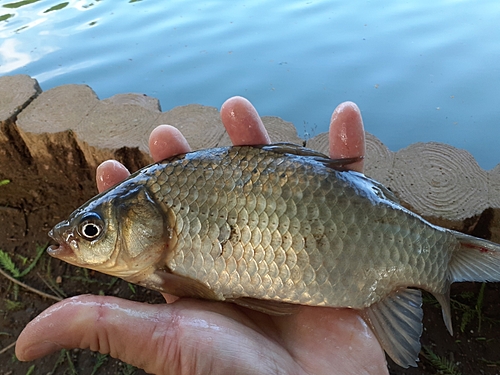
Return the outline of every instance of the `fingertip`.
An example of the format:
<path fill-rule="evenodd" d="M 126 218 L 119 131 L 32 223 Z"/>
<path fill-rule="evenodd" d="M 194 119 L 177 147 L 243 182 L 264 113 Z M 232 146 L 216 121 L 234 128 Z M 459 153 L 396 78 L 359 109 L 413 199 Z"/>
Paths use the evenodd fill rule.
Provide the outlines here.
<path fill-rule="evenodd" d="M 80 297 L 72 297 L 65 300 L 58 302 L 47 309 L 26 325 L 26 326 L 20 334 L 16 342 L 15 353 L 17 358 L 21 361 L 31 361 L 53 353 L 66 347 L 59 343 L 60 338 L 64 335 L 65 327 L 69 319 L 65 319 L 61 320 L 59 313 L 67 309 L 69 305 Z M 57 330 L 53 329 L 58 320 Z"/>
<path fill-rule="evenodd" d="M 97 167 L 96 174 L 96 182 L 99 193 L 114 186 L 128 177 L 130 173 L 124 165 L 115 160 L 107 160 L 102 163 Z"/>
<path fill-rule="evenodd" d="M 34 360 L 53 353 L 64 348 L 50 342 L 41 342 L 34 345 L 27 345 L 24 343 L 20 344 L 16 342 L 15 354 L 17 359 L 22 362 L 26 362 Z"/>
<path fill-rule="evenodd" d="M 177 296 L 165 293 L 161 293 L 163 296 L 167 304 L 173 303 L 174 302 L 180 299 L 180 297 L 177 297 Z"/>
<path fill-rule="evenodd" d="M 270 139 L 263 123 L 256 109 L 246 98 L 239 96 L 235 96 L 225 101 L 221 107 L 220 113 L 221 119 L 231 140 L 234 145 L 247 145 L 270 144 Z"/>
<path fill-rule="evenodd" d="M 154 344 L 151 334 L 157 329 L 159 316 L 168 321 L 169 312 L 162 309 L 160 305 L 151 305 L 105 296 L 82 295 L 69 298 L 53 305 L 44 311 L 27 325 L 19 336 L 16 345 L 16 356 L 23 361 L 30 361 L 50 354 L 64 348 L 69 349 L 75 348 L 88 349 L 113 356 L 129 363 L 138 364 L 138 358 L 150 358 L 150 365 L 155 364 Z"/>
<path fill-rule="evenodd" d="M 360 158 L 361 160 L 348 165 L 349 169 L 362 172 L 364 164 L 363 159 L 365 155 L 365 136 L 363 123 L 360 110 L 356 104 L 348 101 L 340 104 L 333 113 L 331 118 L 329 135 L 330 145 L 330 157 L 334 159 L 356 158 Z"/>
<path fill-rule="evenodd" d="M 186 139 L 178 129 L 170 125 L 160 125 L 151 132 L 149 139 L 149 147 L 151 155 L 156 162 L 180 154 L 186 153 L 192 151 Z"/>

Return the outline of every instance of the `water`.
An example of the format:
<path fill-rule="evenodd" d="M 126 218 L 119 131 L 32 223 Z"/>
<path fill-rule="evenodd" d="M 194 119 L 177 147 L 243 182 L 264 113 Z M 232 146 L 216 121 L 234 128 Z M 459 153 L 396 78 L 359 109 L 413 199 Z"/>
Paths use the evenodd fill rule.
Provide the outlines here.
<path fill-rule="evenodd" d="M 338 103 L 349 99 L 360 105 L 367 130 L 381 139 L 393 151 L 418 141 L 441 141 L 472 152 L 483 168 L 490 169 L 500 162 L 500 94 L 500 5 L 497 0 L 483 1 L 461 0 L 311 1 L 204 1 L 184 0 L 156 1 L 95 0 L 51 1 L 0 1 L 0 74 L 28 74 L 37 79 L 44 90 L 63 84 L 80 83 L 90 85 L 102 99 L 118 93 L 138 92 L 159 98 L 164 111 L 190 102 L 219 107 L 224 100 L 234 95 L 243 95 L 252 101 L 262 115 L 275 115 L 293 123 L 301 136 L 311 136 L 327 130 L 331 112 Z"/>

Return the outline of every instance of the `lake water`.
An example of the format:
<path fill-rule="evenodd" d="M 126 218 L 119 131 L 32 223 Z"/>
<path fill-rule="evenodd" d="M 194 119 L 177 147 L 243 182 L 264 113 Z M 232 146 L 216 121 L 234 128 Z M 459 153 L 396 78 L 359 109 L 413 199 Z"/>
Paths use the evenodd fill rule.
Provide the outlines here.
<path fill-rule="evenodd" d="M 118 93 L 137 92 L 159 98 L 163 111 L 184 104 L 196 103 L 219 107 L 228 96 L 241 95 L 251 100 L 261 115 L 274 115 L 294 123 L 300 135 L 309 137 L 327 130 L 331 112 L 338 103 L 351 99 L 362 109 L 366 129 L 378 137 L 393 151 L 418 141 L 440 141 L 469 150 L 483 168 L 490 169 L 500 162 L 500 3 L 496 0 L 473 0 L 297 1 L 221 1 L 170 0 L 166 1 L 75 0 L 66 2 L 43 0 L 19 1 L 0 1 L 0 75 L 27 74 L 37 79 L 44 90 L 63 84 L 88 84 L 102 99 Z"/>

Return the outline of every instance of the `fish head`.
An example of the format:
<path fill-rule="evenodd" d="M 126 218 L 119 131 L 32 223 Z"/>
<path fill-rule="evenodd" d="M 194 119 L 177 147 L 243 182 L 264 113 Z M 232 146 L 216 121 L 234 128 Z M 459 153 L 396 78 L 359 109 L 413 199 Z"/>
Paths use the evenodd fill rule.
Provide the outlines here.
<path fill-rule="evenodd" d="M 131 282 L 139 282 L 156 268 L 161 268 L 173 240 L 172 231 L 169 225 L 168 215 L 152 197 L 145 186 L 140 184 L 125 183 L 95 197 L 73 212 L 68 219 L 59 223 L 48 233 L 59 245 L 50 246 L 47 250 L 50 255 L 74 265 L 91 269 L 104 273 L 122 278 Z"/>

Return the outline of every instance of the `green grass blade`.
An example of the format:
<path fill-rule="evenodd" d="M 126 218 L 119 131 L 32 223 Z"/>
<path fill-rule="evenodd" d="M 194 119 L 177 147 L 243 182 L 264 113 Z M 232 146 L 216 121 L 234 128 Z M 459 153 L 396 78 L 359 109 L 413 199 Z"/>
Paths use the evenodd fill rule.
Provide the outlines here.
<path fill-rule="evenodd" d="M 108 359 L 109 356 L 106 354 L 97 353 L 96 358 L 96 362 L 91 373 L 91 375 L 95 375 L 100 367 L 105 364 Z"/>
<path fill-rule="evenodd" d="M 8 253 L 7 253 L 2 250 L 0 250 L 0 266 L 10 273 L 14 278 L 19 278 L 20 276 L 20 271 L 19 271 L 10 257 Z"/>
<path fill-rule="evenodd" d="M 34 259 L 29 265 L 29 266 L 20 273 L 19 277 L 22 277 L 26 275 L 34 268 L 41 257 L 44 253 L 47 246 L 47 245 L 43 246 L 39 246 L 37 250 L 37 253 Z"/>
<path fill-rule="evenodd" d="M 461 375 L 461 373 L 457 367 L 455 363 L 448 359 L 438 355 L 433 352 L 431 348 L 427 346 L 423 346 L 424 351 L 423 356 L 438 370 L 440 374 L 447 375 Z"/>

